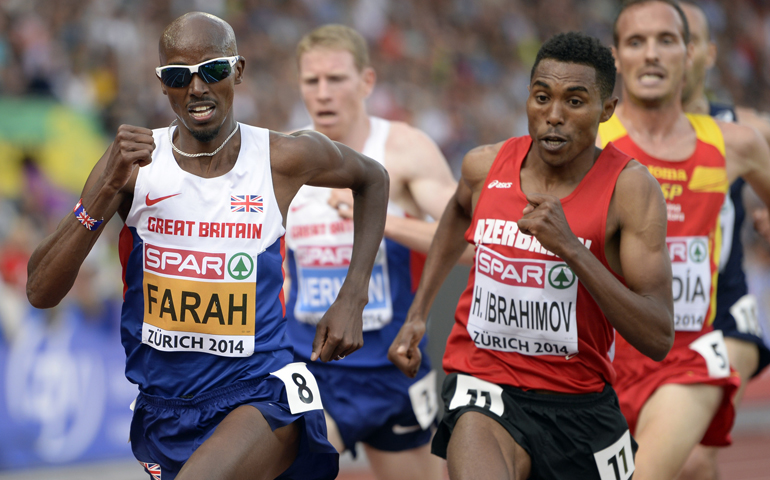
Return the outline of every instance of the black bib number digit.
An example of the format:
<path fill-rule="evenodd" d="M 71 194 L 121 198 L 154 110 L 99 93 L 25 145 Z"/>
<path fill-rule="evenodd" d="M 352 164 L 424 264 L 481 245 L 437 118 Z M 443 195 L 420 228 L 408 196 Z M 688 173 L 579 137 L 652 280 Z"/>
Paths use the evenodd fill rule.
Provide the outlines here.
<path fill-rule="evenodd" d="M 308 404 L 312 403 L 314 398 L 312 391 L 307 386 L 307 381 L 301 374 L 297 373 L 292 373 L 292 379 L 296 386 L 299 387 L 298 392 L 299 397 L 302 402 Z"/>

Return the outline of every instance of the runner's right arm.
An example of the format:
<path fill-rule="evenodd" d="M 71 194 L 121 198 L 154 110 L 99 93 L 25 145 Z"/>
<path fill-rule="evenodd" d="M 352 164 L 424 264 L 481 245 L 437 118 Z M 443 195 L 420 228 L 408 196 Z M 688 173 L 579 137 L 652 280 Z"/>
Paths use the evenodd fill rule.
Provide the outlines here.
<path fill-rule="evenodd" d="M 127 212 L 131 202 L 138 168 L 149 164 L 155 146 L 151 130 L 140 127 L 121 125 L 113 142 L 92 170 L 82 192 L 82 204 L 88 215 L 97 220 L 103 219 L 106 224 L 117 211 Z M 43 240 L 33 253 L 28 263 L 27 296 L 31 304 L 37 308 L 48 308 L 56 306 L 72 288 L 81 265 L 104 229 L 104 224 L 95 230 L 89 230 L 76 219 L 72 212 L 68 212 L 55 231 Z"/>
<path fill-rule="evenodd" d="M 443 282 L 468 245 L 464 238 L 465 231 L 469 228 L 472 218 L 473 207 L 493 161 L 503 143 L 474 148 L 464 157 L 462 168 L 462 174 L 455 193 L 450 199 L 440 220 L 428 253 L 420 284 L 404 323 L 389 349 L 388 358 L 405 374 L 411 378 L 415 377 L 421 363 L 421 354 L 418 346 L 425 332 L 428 313 Z"/>

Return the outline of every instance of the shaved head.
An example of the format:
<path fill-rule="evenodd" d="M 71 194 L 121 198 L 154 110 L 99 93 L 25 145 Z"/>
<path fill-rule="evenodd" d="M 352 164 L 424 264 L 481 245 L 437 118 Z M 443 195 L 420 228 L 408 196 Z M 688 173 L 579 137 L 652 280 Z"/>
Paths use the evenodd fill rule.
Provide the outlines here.
<path fill-rule="evenodd" d="M 202 12 L 190 12 L 176 19 L 168 25 L 161 36 L 159 44 L 159 52 L 161 64 L 165 63 L 169 51 L 178 51 L 203 44 L 219 51 L 224 56 L 230 56 L 237 55 L 237 46 L 234 31 L 228 23 L 216 16 Z"/>

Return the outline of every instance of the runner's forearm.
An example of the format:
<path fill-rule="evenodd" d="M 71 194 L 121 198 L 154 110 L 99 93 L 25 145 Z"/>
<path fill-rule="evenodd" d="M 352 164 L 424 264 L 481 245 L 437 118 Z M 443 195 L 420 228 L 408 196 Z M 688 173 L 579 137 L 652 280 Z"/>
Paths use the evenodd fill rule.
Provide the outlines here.
<path fill-rule="evenodd" d="M 468 244 L 464 238 L 464 234 L 470 224 L 471 219 L 453 196 L 450 200 L 441 218 L 428 254 L 421 281 L 410 310 L 410 314 L 415 313 L 424 320 L 427 319 L 427 315 L 440 288 L 461 255 L 466 251 Z"/>
<path fill-rule="evenodd" d="M 103 230 L 104 224 L 95 230 L 88 230 L 77 220 L 72 212 L 68 212 L 58 226 L 56 231 L 47 237 L 32 254 L 28 263 L 27 295 L 31 304 L 37 308 L 49 308 L 57 305 L 70 290 L 77 277 L 80 267 Z M 116 192 L 110 187 L 104 186 L 100 188 L 93 187 L 83 198 L 83 205 L 90 216 L 96 219 L 107 219 L 116 211 L 110 207 L 116 197 Z"/>
<path fill-rule="evenodd" d="M 632 345 L 642 353 L 657 361 L 664 359 L 673 344 L 674 332 L 672 312 L 666 309 L 660 298 L 637 294 L 624 285 L 586 248 L 578 242 L 563 258 L 576 275 L 581 283 L 590 293 L 614 328 Z"/>

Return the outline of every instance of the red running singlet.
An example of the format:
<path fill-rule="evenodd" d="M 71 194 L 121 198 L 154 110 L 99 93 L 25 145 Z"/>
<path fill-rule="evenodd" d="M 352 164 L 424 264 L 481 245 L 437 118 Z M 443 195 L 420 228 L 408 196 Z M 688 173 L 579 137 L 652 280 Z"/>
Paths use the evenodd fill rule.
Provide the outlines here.
<path fill-rule="evenodd" d="M 518 231 L 517 222 L 528 202 L 520 186 L 521 166 L 532 144 L 530 135 L 506 140 L 491 167 L 476 206 L 465 240 L 476 245 L 476 256 L 467 287 L 459 301 L 455 316 L 456 322 L 449 337 L 443 364 L 446 373 L 463 372 L 496 384 L 509 385 L 526 390 L 538 389 L 575 394 L 601 392 L 606 383 L 613 383 L 615 378 L 611 357 L 614 346 L 614 330 L 595 301 L 564 261 L 542 247 L 536 238 Z M 560 200 L 571 230 L 605 267 L 609 268 L 604 252 L 607 213 L 618 176 L 631 158 L 611 146 L 602 152 L 590 170 L 571 194 Z"/>

